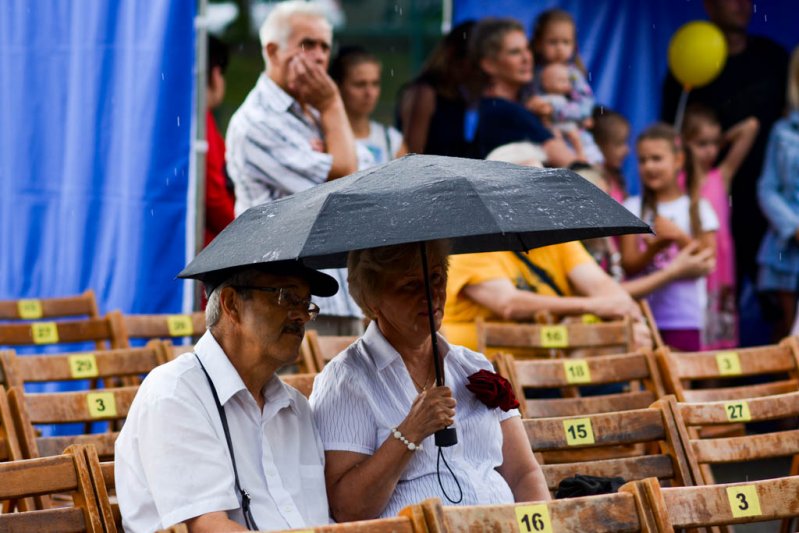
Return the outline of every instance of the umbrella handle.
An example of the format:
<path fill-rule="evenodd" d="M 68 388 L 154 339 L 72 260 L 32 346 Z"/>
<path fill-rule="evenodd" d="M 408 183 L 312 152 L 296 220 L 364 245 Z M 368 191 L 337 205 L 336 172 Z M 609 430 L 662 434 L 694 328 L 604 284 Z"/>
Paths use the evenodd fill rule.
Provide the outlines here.
<path fill-rule="evenodd" d="M 426 248 L 426 244 L 423 240 L 420 244 L 421 259 L 425 288 L 427 298 L 428 316 L 431 335 L 432 347 L 437 386 L 444 386 L 444 371 L 438 348 L 434 314 L 432 300 L 432 292 L 429 279 Z M 457 443 L 457 435 L 456 428 L 452 427 L 448 427 L 435 432 L 435 444 L 439 447 L 448 447 Z"/>

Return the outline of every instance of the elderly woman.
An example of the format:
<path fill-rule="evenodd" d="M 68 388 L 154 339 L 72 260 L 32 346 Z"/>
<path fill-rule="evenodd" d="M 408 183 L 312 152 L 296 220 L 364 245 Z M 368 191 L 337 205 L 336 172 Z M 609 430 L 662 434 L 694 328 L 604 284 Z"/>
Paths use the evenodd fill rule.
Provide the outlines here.
<path fill-rule="evenodd" d="M 549 499 L 544 476 L 532 452 L 517 410 L 491 408 L 467 388 L 470 375 L 493 368 L 484 356 L 437 338 L 447 385 L 436 387 L 427 302 L 418 244 L 411 244 L 351 252 L 348 260 L 350 293 L 372 321 L 364 336 L 330 362 L 316 380 L 310 401 L 326 454 L 326 482 L 332 513 L 338 522 L 396 515 L 403 507 L 433 496 L 457 502 L 460 486 L 463 504 L 486 504 Z M 446 242 L 428 243 L 428 258 L 435 326 L 440 328 L 446 296 L 448 260 Z M 460 441 L 453 447 L 442 449 L 444 459 L 437 474 L 437 453 L 433 433 L 454 424 Z M 444 461 L 453 469 L 451 474 L 444 466 Z"/>

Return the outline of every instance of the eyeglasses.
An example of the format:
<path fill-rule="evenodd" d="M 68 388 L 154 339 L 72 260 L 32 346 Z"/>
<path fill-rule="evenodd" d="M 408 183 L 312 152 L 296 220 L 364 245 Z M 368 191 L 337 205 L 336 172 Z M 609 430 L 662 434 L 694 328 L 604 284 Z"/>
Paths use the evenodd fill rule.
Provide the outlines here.
<path fill-rule="evenodd" d="M 232 287 L 238 290 L 254 290 L 279 294 L 277 303 L 281 307 L 292 310 L 300 310 L 309 314 L 311 322 L 317 317 L 320 311 L 320 307 L 308 298 L 301 298 L 288 288 L 282 287 L 270 287 L 252 286 L 238 285 Z"/>

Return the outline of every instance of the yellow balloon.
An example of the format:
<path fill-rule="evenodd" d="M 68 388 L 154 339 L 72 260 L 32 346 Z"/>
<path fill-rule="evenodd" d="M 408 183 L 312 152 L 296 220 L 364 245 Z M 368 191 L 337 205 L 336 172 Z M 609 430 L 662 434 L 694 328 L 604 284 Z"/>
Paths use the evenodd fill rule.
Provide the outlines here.
<path fill-rule="evenodd" d="M 693 21 L 685 24 L 676 31 L 669 44 L 668 57 L 669 66 L 675 78 L 679 81 L 688 89 L 704 86 L 714 80 L 719 74 L 723 68 L 727 57 L 727 46 L 723 34 L 714 24 L 704 21 Z"/>

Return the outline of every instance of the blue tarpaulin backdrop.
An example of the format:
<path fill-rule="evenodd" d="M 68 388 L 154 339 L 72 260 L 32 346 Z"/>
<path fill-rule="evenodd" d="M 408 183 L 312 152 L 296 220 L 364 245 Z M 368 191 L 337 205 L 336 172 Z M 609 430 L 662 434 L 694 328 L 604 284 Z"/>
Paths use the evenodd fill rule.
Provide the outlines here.
<path fill-rule="evenodd" d="M 667 70 L 667 48 L 672 34 L 685 22 L 697 19 L 707 20 L 702 0 L 646 0 L 607 0 L 597 1 L 575 0 L 491 0 L 453 0 L 453 25 L 466 20 L 490 16 L 516 17 L 531 31 L 533 20 L 544 10 L 557 7 L 567 10 L 575 17 L 579 49 L 589 73 L 589 80 L 598 102 L 620 112 L 630 120 L 634 135 L 659 118 L 661 85 Z M 754 13 L 750 26 L 751 33 L 767 36 L 779 42 L 789 50 L 799 42 L 799 11 L 796 0 L 765 0 L 753 2 Z M 638 191 L 638 181 L 633 156 L 627 159 L 625 173 L 632 192 Z"/>
<path fill-rule="evenodd" d="M 184 265 L 193 81 L 195 0 L 117 0 L 113 1 L 43 0 L 4 0 L 0 15 L 0 200 L 0 299 L 72 295 L 91 287 L 96 291 L 101 312 L 117 308 L 127 312 L 179 312 L 183 285 L 173 279 Z"/>

